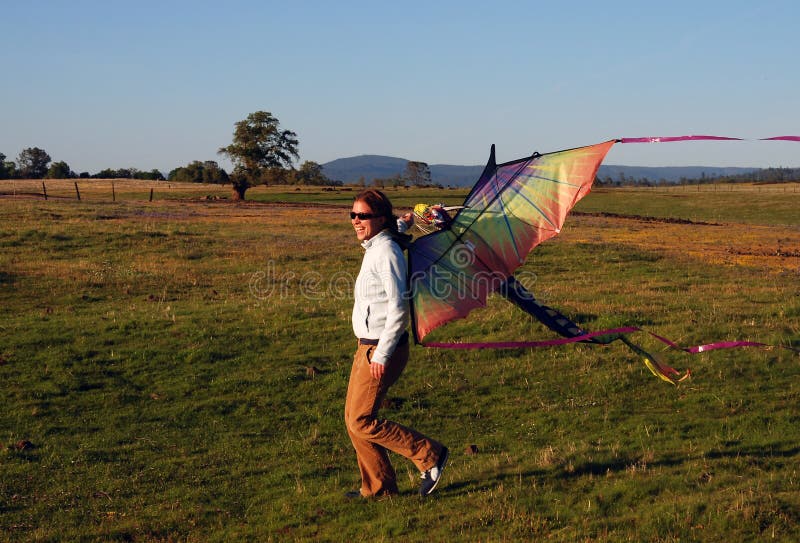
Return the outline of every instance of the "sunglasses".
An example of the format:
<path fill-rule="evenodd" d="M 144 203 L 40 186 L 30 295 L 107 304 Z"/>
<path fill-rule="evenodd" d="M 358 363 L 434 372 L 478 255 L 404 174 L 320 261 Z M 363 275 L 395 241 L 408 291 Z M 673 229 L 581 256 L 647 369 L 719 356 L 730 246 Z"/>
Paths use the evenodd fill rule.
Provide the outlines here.
<path fill-rule="evenodd" d="M 371 213 L 355 212 L 350 211 L 350 216 L 351 220 L 357 218 L 362 221 L 372 219 L 377 217 L 379 216 Z"/>

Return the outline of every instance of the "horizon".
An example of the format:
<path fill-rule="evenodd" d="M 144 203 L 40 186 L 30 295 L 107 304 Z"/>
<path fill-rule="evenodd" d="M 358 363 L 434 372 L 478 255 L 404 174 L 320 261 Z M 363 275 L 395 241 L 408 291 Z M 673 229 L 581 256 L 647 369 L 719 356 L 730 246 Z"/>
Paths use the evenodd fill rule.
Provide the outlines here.
<path fill-rule="evenodd" d="M 718 169 L 722 168 L 753 169 L 753 170 L 775 168 L 796 169 L 800 168 L 800 166 L 739 166 L 695 164 L 643 165 L 633 164 L 611 163 L 604 162 L 600 165 L 604 167 L 655 168 L 713 168 Z M 354 155 L 336 158 L 320 165 L 329 164 L 336 161 L 371 157 L 402 160 L 406 161 L 417 160 L 394 155 L 389 155 L 369 153 L 363 153 Z M 458 167 L 484 167 L 486 163 L 485 159 L 482 163 L 466 164 L 432 163 L 427 164 L 430 167 L 453 166 Z M 514 158 L 509 158 L 509 160 L 514 160 Z M 499 159 L 497 163 L 502 163 Z"/>
<path fill-rule="evenodd" d="M 752 170 L 783 169 L 800 169 L 800 166 L 786 166 L 782 165 L 770 166 L 711 165 L 707 164 L 668 164 L 660 165 L 609 163 L 605 161 L 599 167 L 604 168 L 629 168 L 654 169 L 687 169 L 696 168 L 719 169 Z M 88 173 L 93 176 L 104 170 L 130 169 L 140 172 L 149 172 L 156 169 L 166 177 L 173 170 L 187 165 L 188 164 L 177 165 L 170 168 L 139 168 L 133 165 L 106 166 L 95 171 L 87 170 L 80 170 L 73 168 L 69 161 L 64 160 L 71 168 L 76 175 L 80 173 Z M 321 167 L 335 162 L 363 158 L 369 158 L 388 159 L 408 162 L 416 160 L 394 155 L 389 155 L 369 153 L 363 153 L 354 155 L 336 158 L 324 163 L 320 163 Z M 484 168 L 485 162 L 470 164 L 430 163 L 427 165 L 432 168 L 441 167 Z M 230 162 L 226 164 L 221 160 L 215 160 L 226 172 L 230 173 L 232 169 Z M 510 158 L 506 160 L 497 160 L 498 164 L 508 161 L 515 160 L 520 157 Z M 6 161 L 16 161 L 17 157 L 6 156 Z M 52 162 L 57 162 L 63 160 L 52 157 Z M 12 179 L 0 179 L 0 181 L 7 181 Z M 296 166 L 301 165 L 298 160 Z"/>

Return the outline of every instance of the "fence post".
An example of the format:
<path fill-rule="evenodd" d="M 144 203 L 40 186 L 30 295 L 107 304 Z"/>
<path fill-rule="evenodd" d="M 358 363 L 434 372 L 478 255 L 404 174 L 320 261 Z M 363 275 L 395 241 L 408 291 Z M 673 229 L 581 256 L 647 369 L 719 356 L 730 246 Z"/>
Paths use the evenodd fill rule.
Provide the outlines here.
<path fill-rule="evenodd" d="M 75 189 L 78 202 L 79 201 L 81 201 L 81 198 L 77 182 L 74 182 Z"/>
<path fill-rule="evenodd" d="M 44 199 L 46 200 L 48 199 L 45 182 L 43 180 L 42 183 Z"/>
<path fill-rule="evenodd" d="M 112 195 L 112 201 L 114 202 L 116 201 L 115 196 L 115 185 L 113 180 L 111 181 Z"/>
<path fill-rule="evenodd" d="M 153 188 L 150 189 L 149 201 L 152 202 L 153 198 Z"/>

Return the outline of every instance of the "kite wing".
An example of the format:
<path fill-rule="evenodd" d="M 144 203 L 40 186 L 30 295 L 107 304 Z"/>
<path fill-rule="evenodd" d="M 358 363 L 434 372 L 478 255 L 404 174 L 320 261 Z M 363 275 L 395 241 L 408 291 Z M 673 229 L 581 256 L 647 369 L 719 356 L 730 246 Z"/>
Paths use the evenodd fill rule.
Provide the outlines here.
<path fill-rule="evenodd" d="M 599 167 L 607 153 L 617 140 L 611 140 L 600 144 L 540 155 L 536 153 L 529 157 L 496 165 L 494 145 L 485 169 L 448 228 L 420 237 L 409 248 L 409 288 L 411 299 L 413 330 L 417 342 L 421 342 L 428 333 L 447 322 L 464 317 L 474 308 L 485 306 L 488 295 L 498 290 L 523 262 L 534 247 L 559 233 L 568 213 L 577 202 L 589 192 Z"/>

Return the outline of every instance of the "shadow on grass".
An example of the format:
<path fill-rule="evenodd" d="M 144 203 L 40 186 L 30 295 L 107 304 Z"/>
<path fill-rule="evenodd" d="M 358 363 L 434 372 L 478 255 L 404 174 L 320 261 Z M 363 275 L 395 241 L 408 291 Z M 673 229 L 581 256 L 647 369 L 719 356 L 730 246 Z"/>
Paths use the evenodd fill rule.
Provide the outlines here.
<path fill-rule="evenodd" d="M 718 451 L 713 451 L 703 455 L 703 457 L 713 459 L 736 458 L 768 459 L 771 458 L 791 458 L 800 455 L 800 447 L 793 443 L 791 449 L 788 442 L 781 444 L 774 444 L 768 445 L 758 448 L 742 449 Z"/>
<path fill-rule="evenodd" d="M 651 461 L 647 461 L 640 458 L 622 458 L 609 462 L 589 462 L 568 471 L 562 472 L 555 477 L 563 479 L 577 478 L 586 475 L 596 476 L 625 471 L 640 465 L 645 465 L 649 467 L 674 467 L 688 462 L 706 459 L 716 460 L 721 459 L 749 459 L 756 460 L 776 458 L 790 458 L 800 455 L 800 448 L 793 443 L 780 443 L 778 444 L 768 444 L 761 447 L 741 448 L 731 447 L 727 449 L 711 451 L 703 454 L 687 456 L 679 455 L 661 455 L 661 457 Z"/>
<path fill-rule="evenodd" d="M 603 476 L 635 469 L 640 466 L 649 468 L 658 467 L 674 467 L 690 462 L 705 459 L 717 460 L 724 459 L 750 460 L 755 462 L 778 458 L 788 459 L 800 456 L 800 447 L 793 443 L 765 444 L 761 447 L 739 448 L 733 447 L 690 456 L 678 455 L 664 455 L 651 461 L 644 460 L 640 457 L 626 457 L 607 462 L 589 462 L 567 469 L 560 467 L 553 469 L 542 469 L 501 473 L 488 477 L 483 476 L 479 479 L 463 481 L 455 481 L 442 487 L 437 492 L 454 496 L 477 492 L 491 491 L 499 485 L 518 480 L 536 477 L 545 479 L 568 480 L 588 476 Z"/>

